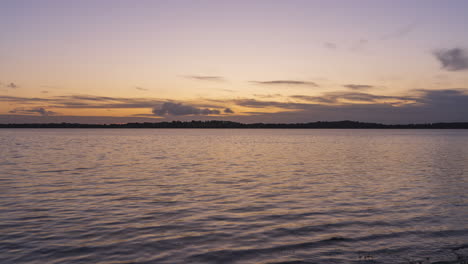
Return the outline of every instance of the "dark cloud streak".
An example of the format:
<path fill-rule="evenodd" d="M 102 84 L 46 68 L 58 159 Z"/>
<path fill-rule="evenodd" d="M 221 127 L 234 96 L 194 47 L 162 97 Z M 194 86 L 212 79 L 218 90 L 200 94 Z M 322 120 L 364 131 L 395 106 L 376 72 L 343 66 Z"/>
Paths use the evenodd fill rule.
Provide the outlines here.
<path fill-rule="evenodd" d="M 166 102 L 165 101 L 160 108 L 154 108 L 152 112 L 156 115 L 159 116 L 171 115 L 175 116 L 194 115 L 207 115 L 220 114 L 220 111 L 216 109 L 211 109 L 205 108 L 203 109 L 188 105 L 184 105 L 180 103 Z"/>
<path fill-rule="evenodd" d="M 318 87 L 317 83 L 304 81 L 294 80 L 273 80 L 271 81 L 251 81 L 249 82 L 261 85 L 278 86 L 284 85 L 293 86 L 309 86 Z"/>
<path fill-rule="evenodd" d="M 184 76 L 185 78 L 197 80 L 204 81 L 214 81 L 221 82 L 219 81 L 224 81 L 226 80 L 222 77 L 220 76 L 206 76 L 194 75 L 190 75 L 188 76 Z"/>
<path fill-rule="evenodd" d="M 371 85 L 354 84 L 345 84 L 347 85 L 343 85 L 343 87 L 348 88 L 354 90 L 366 90 L 371 89 L 376 87 Z"/>
<path fill-rule="evenodd" d="M 36 113 L 41 115 L 42 116 L 49 116 L 57 114 L 57 113 L 52 111 L 48 111 L 44 108 L 43 107 L 40 107 L 36 108 L 27 109 L 23 108 L 16 108 L 8 112 L 11 113 L 28 114 L 32 114 Z"/>

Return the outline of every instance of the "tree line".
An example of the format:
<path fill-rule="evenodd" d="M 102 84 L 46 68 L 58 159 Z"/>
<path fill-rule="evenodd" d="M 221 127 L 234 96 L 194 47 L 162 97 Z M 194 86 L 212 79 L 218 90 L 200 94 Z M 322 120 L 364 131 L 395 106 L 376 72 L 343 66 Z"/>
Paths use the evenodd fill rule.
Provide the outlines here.
<path fill-rule="evenodd" d="M 468 129 L 468 122 L 442 123 L 407 124 L 390 124 L 370 123 L 354 121 L 323 121 L 304 123 L 243 123 L 227 121 L 210 120 L 212 121 L 183 121 L 161 122 L 128 123 L 124 124 L 92 124 L 70 123 L 39 123 L 17 124 L 0 124 L 0 128 L 227 128 L 252 129 L 256 128 L 263 129 L 351 129 Z"/>

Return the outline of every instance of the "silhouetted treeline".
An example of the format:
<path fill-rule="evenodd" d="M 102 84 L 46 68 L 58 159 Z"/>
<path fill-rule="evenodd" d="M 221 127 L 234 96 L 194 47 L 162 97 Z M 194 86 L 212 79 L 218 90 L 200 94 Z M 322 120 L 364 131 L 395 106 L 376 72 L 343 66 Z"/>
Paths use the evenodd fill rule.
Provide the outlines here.
<path fill-rule="evenodd" d="M 450 123 L 438 123 L 416 124 L 403 124 L 391 125 L 375 123 L 369 123 L 353 121 L 346 121 L 324 122 L 323 121 L 306 123 L 289 123 L 285 124 L 279 123 L 253 123 L 249 124 L 227 121 L 214 121 L 178 121 L 166 122 L 148 123 L 150 122 L 140 123 L 112 124 L 90 124 L 68 123 L 41 123 L 21 124 L 0 124 L 0 128 L 246 128 L 295 129 L 331 129 L 335 128 L 344 129 L 468 129 L 468 122 Z"/>

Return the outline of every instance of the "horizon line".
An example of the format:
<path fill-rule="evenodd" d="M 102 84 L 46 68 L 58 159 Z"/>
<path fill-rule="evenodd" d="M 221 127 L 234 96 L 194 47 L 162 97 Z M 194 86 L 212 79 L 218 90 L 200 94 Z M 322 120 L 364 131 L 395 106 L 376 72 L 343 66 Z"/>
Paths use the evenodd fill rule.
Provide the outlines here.
<path fill-rule="evenodd" d="M 220 128 L 224 129 L 229 128 L 243 129 L 256 128 L 276 129 L 280 128 L 291 129 L 314 129 L 327 128 L 350 129 L 392 129 L 399 128 L 406 129 L 410 128 L 421 129 L 468 129 L 468 122 L 447 122 L 425 123 L 388 124 L 380 123 L 354 121 L 350 120 L 332 121 L 319 121 L 303 123 L 264 123 L 260 122 L 254 123 L 244 123 L 231 121 L 217 120 L 192 120 L 190 121 L 174 121 L 152 122 L 137 122 L 119 123 L 97 124 L 73 123 L 62 122 L 58 123 L 7 123 L 9 124 L 0 123 L 0 128 L 184 128 L 188 129 L 192 128 L 196 129 L 201 128 Z"/>

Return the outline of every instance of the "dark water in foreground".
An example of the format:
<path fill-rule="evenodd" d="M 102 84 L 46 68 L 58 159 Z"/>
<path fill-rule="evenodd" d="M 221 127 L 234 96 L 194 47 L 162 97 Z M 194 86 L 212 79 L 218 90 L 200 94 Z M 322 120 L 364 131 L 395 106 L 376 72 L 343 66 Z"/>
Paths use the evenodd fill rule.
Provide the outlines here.
<path fill-rule="evenodd" d="M 405 263 L 430 257 L 430 262 L 456 263 L 456 253 L 463 259 L 468 249 L 468 131 L 462 130 L 121 130 L 9 130 L 0 130 L 0 263 L 297 263 Z"/>

